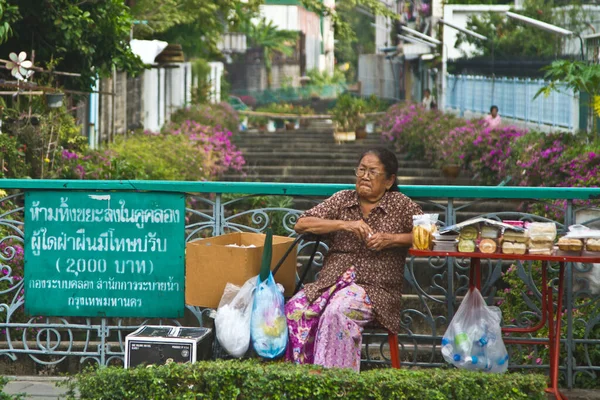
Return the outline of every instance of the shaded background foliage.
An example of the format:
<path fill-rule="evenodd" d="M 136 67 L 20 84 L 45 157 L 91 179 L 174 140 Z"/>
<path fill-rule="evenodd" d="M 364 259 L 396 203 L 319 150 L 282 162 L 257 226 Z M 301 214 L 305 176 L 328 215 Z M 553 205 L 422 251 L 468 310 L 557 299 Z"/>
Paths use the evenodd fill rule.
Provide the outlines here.
<path fill-rule="evenodd" d="M 0 23 L 9 22 L 11 29 L 11 33 L 4 44 L 0 45 L 0 54 L 6 55 L 10 52 L 26 51 L 29 55 L 35 50 L 35 65 L 62 71 L 81 73 L 82 77 L 56 78 L 61 86 L 84 91 L 89 91 L 96 76 L 109 76 L 114 64 L 117 69 L 134 74 L 140 72 L 143 67 L 140 59 L 132 53 L 128 43 L 130 28 L 133 21 L 122 0 L 90 1 L 75 2 L 67 0 L 3 0 L 5 11 Z"/>

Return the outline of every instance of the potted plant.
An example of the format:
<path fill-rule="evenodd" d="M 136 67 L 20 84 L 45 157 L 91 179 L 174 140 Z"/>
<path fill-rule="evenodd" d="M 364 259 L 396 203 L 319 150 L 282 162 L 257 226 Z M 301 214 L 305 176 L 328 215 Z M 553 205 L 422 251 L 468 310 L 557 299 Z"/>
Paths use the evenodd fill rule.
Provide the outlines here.
<path fill-rule="evenodd" d="M 439 166 L 444 177 L 453 179 L 458 177 L 465 164 L 464 161 L 464 147 L 461 143 L 460 137 L 456 136 L 454 131 L 439 143 L 439 157 L 436 163 Z"/>
<path fill-rule="evenodd" d="M 356 99 L 349 94 L 344 94 L 338 97 L 336 104 L 332 110 L 331 109 L 332 118 L 336 126 L 334 135 L 337 141 L 348 141 L 356 139 L 356 129 L 360 126 L 361 122 L 362 101 L 360 99 Z"/>
<path fill-rule="evenodd" d="M 47 107 L 50 108 L 58 108 L 62 107 L 63 103 L 64 93 L 63 93 L 59 91 L 55 91 L 53 92 L 46 92 L 45 94 Z"/>
<path fill-rule="evenodd" d="M 365 114 L 375 113 L 380 112 L 384 112 L 387 108 L 386 104 L 377 97 L 375 95 L 371 95 L 365 102 Z M 365 116 L 365 129 L 367 134 L 371 134 L 375 132 L 375 125 L 377 118 L 376 116 Z"/>

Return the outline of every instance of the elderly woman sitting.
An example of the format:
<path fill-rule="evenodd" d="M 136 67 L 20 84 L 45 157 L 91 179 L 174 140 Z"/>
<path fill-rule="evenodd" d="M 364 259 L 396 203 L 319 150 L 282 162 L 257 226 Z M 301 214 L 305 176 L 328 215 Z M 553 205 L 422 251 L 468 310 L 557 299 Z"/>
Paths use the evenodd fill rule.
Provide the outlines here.
<path fill-rule="evenodd" d="M 323 268 L 317 281 L 307 285 L 286 304 L 290 340 L 286 355 L 287 359 L 297 363 L 312 363 L 329 367 L 352 368 L 358 371 L 360 367 L 362 336 L 363 327 L 373 319 L 394 333 L 398 333 L 400 326 L 401 294 L 404 266 L 407 250 L 412 242 L 412 227 L 413 215 L 422 214 L 421 208 L 406 196 L 400 193 L 396 181 L 398 162 L 394 153 L 385 149 L 371 149 L 362 154 L 356 171 L 356 190 L 342 190 L 301 215 L 295 226 L 295 232 L 322 235 L 330 241 L 330 249 L 325 258 Z"/>

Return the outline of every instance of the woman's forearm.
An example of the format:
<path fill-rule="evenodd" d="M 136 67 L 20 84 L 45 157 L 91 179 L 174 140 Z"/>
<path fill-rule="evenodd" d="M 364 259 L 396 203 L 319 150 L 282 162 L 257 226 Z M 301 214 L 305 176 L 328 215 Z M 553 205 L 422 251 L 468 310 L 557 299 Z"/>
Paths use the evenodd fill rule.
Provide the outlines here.
<path fill-rule="evenodd" d="M 392 234 L 392 242 L 394 247 L 409 247 L 411 246 L 413 241 L 413 237 L 412 233 L 401 233 L 399 234 Z"/>
<path fill-rule="evenodd" d="M 309 233 L 319 235 L 326 234 L 337 231 L 344 230 L 347 221 L 335 220 L 330 220 L 313 217 L 306 217 L 298 220 L 295 225 L 294 229 L 298 234 L 302 234 Z"/>

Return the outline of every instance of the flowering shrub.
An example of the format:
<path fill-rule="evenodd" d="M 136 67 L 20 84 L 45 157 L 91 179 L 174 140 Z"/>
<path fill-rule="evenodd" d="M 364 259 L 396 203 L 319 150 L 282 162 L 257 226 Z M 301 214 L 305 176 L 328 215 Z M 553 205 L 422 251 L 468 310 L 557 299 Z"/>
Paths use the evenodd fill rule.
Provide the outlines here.
<path fill-rule="evenodd" d="M 220 128 L 225 131 L 237 133 L 239 128 L 239 117 L 236 111 L 227 103 L 220 103 L 218 104 L 199 104 L 174 112 L 171 116 L 171 122 L 175 124 L 181 124 L 188 120 L 196 122 L 200 124 Z"/>
<path fill-rule="evenodd" d="M 513 126 L 504 126 L 493 130 L 484 126 L 481 120 L 467 120 L 435 110 L 427 111 L 418 105 L 394 105 L 381 120 L 384 140 L 392 141 L 399 152 L 403 152 L 408 159 L 423 159 L 438 167 L 450 164 L 456 164 L 470 171 L 480 184 L 495 185 L 510 176 L 513 184 L 521 186 L 600 186 L 600 141 L 596 138 L 562 132 L 548 134 L 539 132 L 533 132 Z"/>
<path fill-rule="evenodd" d="M 257 108 L 256 111 L 265 112 L 276 113 L 289 114 L 306 115 L 310 115 L 314 114 L 314 110 L 308 106 L 295 105 L 288 103 L 271 103 L 271 104 Z"/>
<path fill-rule="evenodd" d="M 204 157 L 204 164 L 201 168 L 202 171 L 207 171 L 213 176 L 220 176 L 230 169 L 240 172 L 245 162 L 241 152 L 237 150 L 230 140 L 232 132 L 223 130 L 219 126 L 213 127 L 202 125 L 195 121 L 188 120 L 179 126 L 170 126 L 174 128 L 171 132 L 172 135 L 183 135 L 189 139 L 193 147 L 201 151 Z"/>
<path fill-rule="evenodd" d="M 63 150 L 57 165 L 55 177 L 67 179 L 139 179 L 164 180 L 208 180 L 222 175 L 230 169 L 240 171 L 245 162 L 241 154 L 230 141 L 231 132 L 218 127 L 211 127 L 188 120 L 179 125 L 172 123 L 160 133 L 146 132 L 134 134 L 126 138 L 120 136 L 108 150 L 100 151 L 88 151 L 80 153 Z"/>
<path fill-rule="evenodd" d="M 478 178 L 483 184 L 494 185 L 508 177 L 512 172 L 512 157 L 515 146 L 519 139 L 527 134 L 527 130 L 517 128 L 513 126 L 509 126 L 493 129 L 486 128 L 481 125 L 481 121 L 479 121 L 479 129 L 476 139 L 466 144 L 468 146 L 465 151 L 469 154 L 469 167 L 478 174 Z"/>
<path fill-rule="evenodd" d="M 24 295 L 24 289 L 20 285 L 23 279 L 24 267 L 24 252 L 22 244 L 11 239 L 0 242 L 0 304 L 6 304 L 11 305 L 22 299 Z M 11 316 L 11 322 L 23 322 L 27 320 L 22 308 L 17 308 Z M 7 312 L 0 313 L 0 322 L 6 322 L 8 310 L 3 310 Z M 4 340 L 6 333 L 6 328 L 0 329 L 0 340 Z M 16 330 L 22 330 L 21 328 Z"/>
<path fill-rule="evenodd" d="M 149 179 L 141 165 L 132 164 L 124 157 L 112 150 L 91 150 L 87 149 L 79 152 L 74 152 L 63 150 L 60 157 L 55 158 L 52 162 L 54 168 L 51 173 L 51 178 L 62 179 L 114 180 L 133 179 Z"/>
<path fill-rule="evenodd" d="M 444 114 L 437 110 L 427 111 L 423 108 L 417 105 L 402 105 L 398 104 L 391 107 L 386 114 L 380 121 L 382 128 L 382 134 L 385 140 L 389 141 L 394 143 L 397 149 L 410 159 L 426 159 L 430 161 L 440 159 L 436 153 L 439 146 L 437 145 L 445 134 L 454 128 L 463 125 L 465 120 Z"/>

